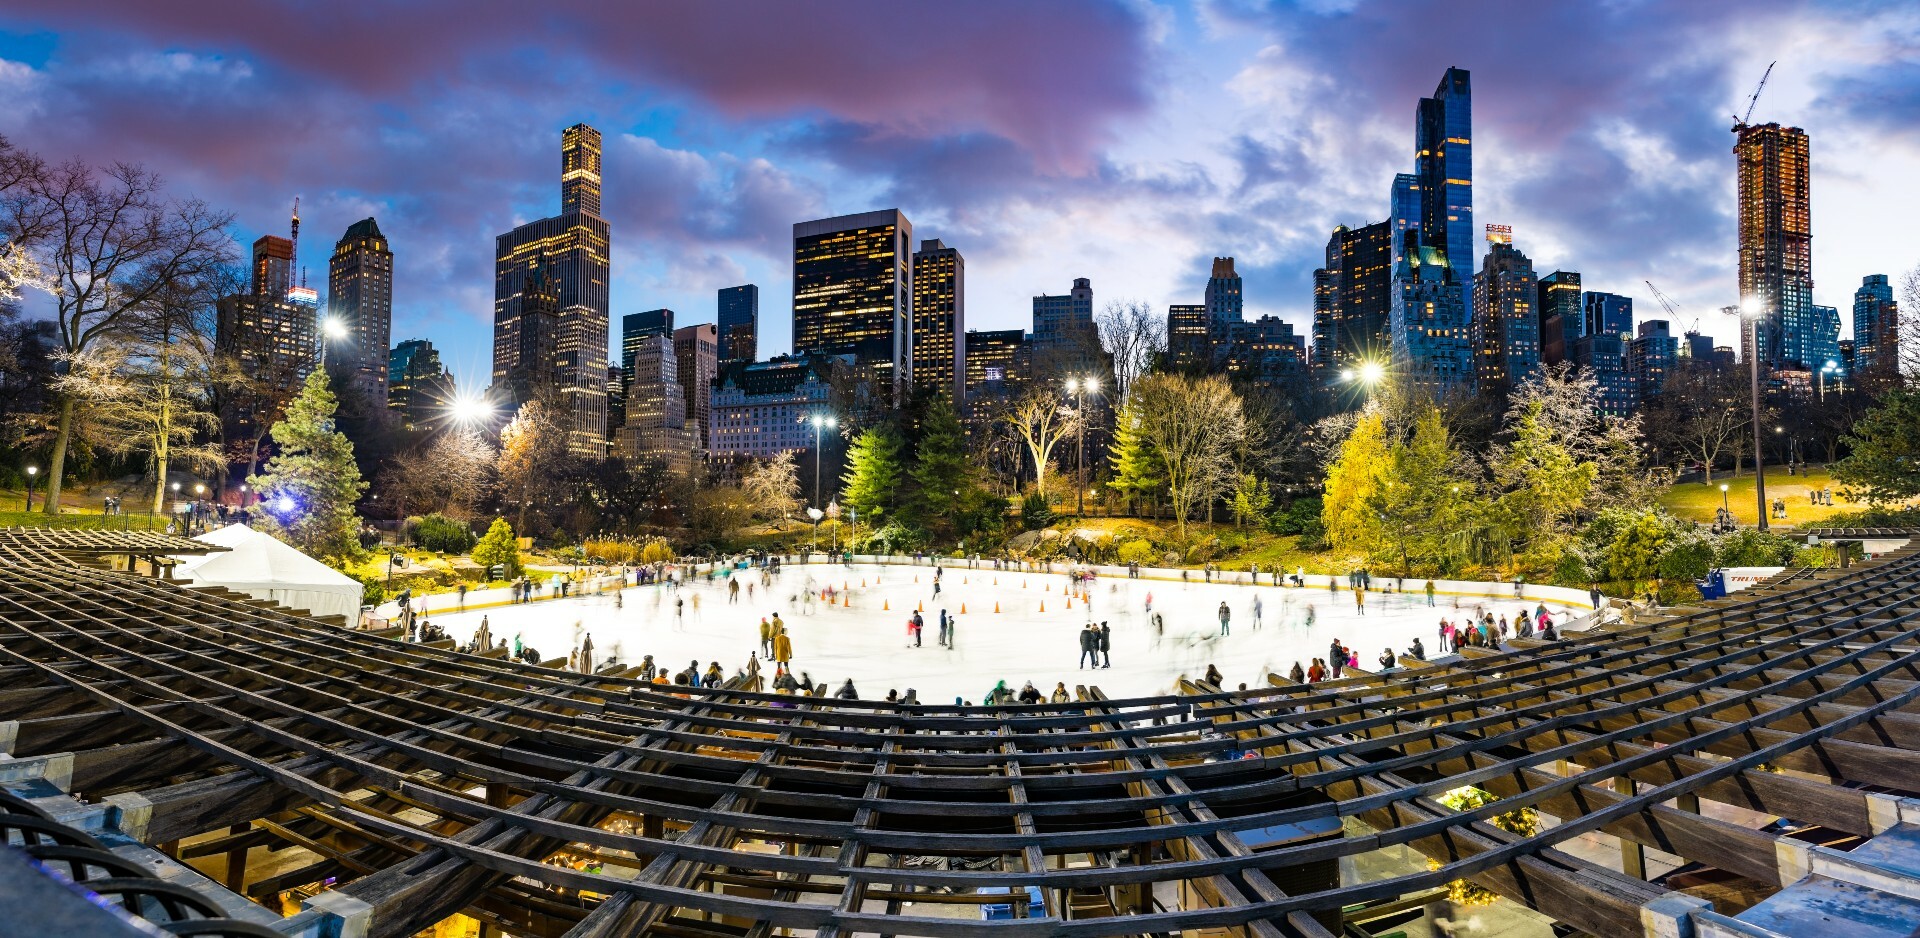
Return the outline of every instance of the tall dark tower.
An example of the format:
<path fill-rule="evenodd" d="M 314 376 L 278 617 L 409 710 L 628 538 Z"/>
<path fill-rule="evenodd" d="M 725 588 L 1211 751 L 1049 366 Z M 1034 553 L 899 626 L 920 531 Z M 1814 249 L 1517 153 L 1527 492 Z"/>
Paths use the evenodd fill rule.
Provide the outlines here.
<path fill-rule="evenodd" d="M 965 262 L 959 251 L 936 238 L 922 241 L 913 263 L 913 294 L 912 353 L 915 387 L 929 392 L 942 388 L 956 405 L 963 403 L 965 392 Z"/>
<path fill-rule="evenodd" d="M 352 224 L 335 246 L 329 261 L 328 296 L 329 318 L 344 326 L 347 334 L 337 341 L 331 359 L 351 367 L 355 385 L 373 401 L 383 403 L 387 400 L 389 373 L 388 364 L 391 323 L 393 253 L 374 219 L 370 217 Z"/>
<path fill-rule="evenodd" d="M 584 124 L 577 124 L 563 131 L 562 150 L 562 214 L 578 212 L 598 216 L 601 208 L 601 135 L 596 129 Z"/>
<path fill-rule="evenodd" d="M 606 455 L 610 229 L 600 215 L 600 135 L 582 123 L 562 132 L 562 214 L 523 225 L 496 238 L 496 286 L 492 382 L 498 393 L 512 393 L 511 407 L 527 402 L 527 394 L 547 389 L 568 417 L 570 453 L 589 459 Z"/>
<path fill-rule="evenodd" d="M 1777 123 L 1750 125 L 1742 123 L 1733 128 L 1738 138 L 1734 148 L 1738 172 L 1738 235 L 1739 291 L 1743 307 L 1752 309 L 1758 327 L 1761 361 L 1771 365 L 1799 365 L 1818 369 L 1822 364 L 1815 339 L 1817 331 L 1812 297 L 1809 171 L 1809 139 L 1801 128 L 1784 128 Z"/>
<path fill-rule="evenodd" d="M 852 354 L 858 368 L 880 388 L 888 389 L 888 400 L 897 403 L 910 385 L 913 376 L 912 339 L 913 236 L 911 223 L 897 208 L 796 223 L 793 227 L 793 349 L 796 354 Z"/>
<path fill-rule="evenodd" d="M 1416 173 L 1422 198 L 1421 243 L 1444 248 L 1453 270 L 1472 270 L 1475 266 L 1475 235 L 1472 216 L 1472 151 L 1471 97 L 1469 71 L 1450 67 L 1444 74 L 1432 97 L 1420 99 L 1417 112 Z"/>

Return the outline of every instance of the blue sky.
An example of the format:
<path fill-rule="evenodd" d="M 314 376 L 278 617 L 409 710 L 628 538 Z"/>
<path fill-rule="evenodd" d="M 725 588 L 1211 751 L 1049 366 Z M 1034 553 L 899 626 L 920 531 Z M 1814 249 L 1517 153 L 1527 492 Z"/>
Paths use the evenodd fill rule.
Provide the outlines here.
<path fill-rule="evenodd" d="M 1769 61 L 1779 60 L 1755 118 L 1799 125 L 1812 134 L 1816 301 L 1847 309 L 1862 274 L 1902 272 L 1920 261 L 1920 8 L 1910 3 L 1411 3 L 1340 0 L 1295 3 L 975 2 L 942 8 L 893 2 L 544 4 L 182 2 L 12 0 L 0 21 L 0 134 L 51 159 L 138 160 L 164 173 L 173 191 L 236 212 L 238 240 L 283 231 L 293 197 L 303 199 L 303 263 L 319 282 L 330 243 L 352 221 L 373 214 L 396 249 L 395 338 L 430 337 L 465 383 L 488 370 L 493 235 L 558 209 L 558 131 L 583 120 L 605 133 L 605 210 L 614 234 L 613 316 L 665 305 L 687 322 L 712 320 L 717 288 L 748 281 L 762 285 L 763 355 L 788 346 L 790 225 L 797 220 L 893 206 L 967 256 L 968 324 L 979 329 L 1026 325 L 1031 297 L 1091 277 L 1097 301 L 1198 302 L 1213 255 L 1237 257 L 1250 314 L 1276 313 L 1306 327 L 1312 275 L 1331 227 L 1383 220 L 1391 175 L 1411 167 L 1413 108 L 1449 65 L 1474 73 L 1476 223 L 1506 223 L 1540 270 L 1579 269 L 1589 287 L 1632 295 L 1643 319 L 1654 313 L 1648 278 L 1729 345 L 1733 328 L 1715 312 L 1735 295 L 1731 118 Z"/>

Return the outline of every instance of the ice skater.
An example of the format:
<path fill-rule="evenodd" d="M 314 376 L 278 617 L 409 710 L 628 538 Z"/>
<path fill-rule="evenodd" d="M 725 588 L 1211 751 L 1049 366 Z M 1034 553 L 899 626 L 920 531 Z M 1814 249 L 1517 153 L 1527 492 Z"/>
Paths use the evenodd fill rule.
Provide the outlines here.
<path fill-rule="evenodd" d="M 1097 646 L 1104 660 L 1100 667 L 1105 668 L 1111 668 L 1110 653 L 1111 640 L 1110 635 L 1111 631 L 1106 622 L 1102 621 L 1098 628 Z"/>
<path fill-rule="evenodd" d="M 1080 655 L 1079 669 L 1085 669 L 1089 661 L 1097 668 L 1100 662 L 1098 651 L 1099 641 L 1099 636 L 1094 623 L 1088 621 L 1079 636 Z"/>
<path fill-rule="evenodd" d="M 1230 610 L 1226 602 L 1222 601 L 1218 609 L 1218 616 L 1220 627 L 1219 636 L 1225 636 L 1230 634 Z"/>
<path fill-rule="evenodd" d="M 1257 594 L 1253 599 L 1251 605 L 1252 629 L 1257 630 L 1261 629 L 1263 604 L 1260 598 Z"/>

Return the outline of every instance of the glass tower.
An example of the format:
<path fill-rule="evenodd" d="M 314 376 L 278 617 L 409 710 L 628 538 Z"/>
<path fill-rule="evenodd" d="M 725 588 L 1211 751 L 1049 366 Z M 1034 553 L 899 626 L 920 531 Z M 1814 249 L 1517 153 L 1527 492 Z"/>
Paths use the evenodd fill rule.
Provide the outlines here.
<path fill-rule="evenodd" d="M 943 387 L 951 400 L 957 404 L 964 401 L 966 366 L 964 259 L 957 249 L 947 246 L 939 239 L 923 240 L 913 262 L 913 293 L 912 354 L 915 388 L 930 392 Z"/>
<path fill-rule="evenodd" d="M 1757 305 L 1761 360 L 1773 366 L 1799 365 L 1817 369 L 1823 364 L 1816 341 L 1818 329 L 1812 298 L 1808 138 L 1803 130 L 1771 124 L 1736 126 L 1737 205 L 1739 290 L 1742 306 Z"/>
<path fill-rule="evenodd" d="M 797 223 L 793 227 L 793 349 L 795 354 L 853 354 L 856 368 L 878 386 L 892 388 L 894 403 L 912 380 L 912 225 L 900 210 L 890 209 Z"/>
<path fill-rule="evenodd" d="M 720 358 L 724 361 L 753 361 L 757 359 L 757 337 L 759 290 L 754 283 L 719 289 L 717 323 L 720 345 Z"/>

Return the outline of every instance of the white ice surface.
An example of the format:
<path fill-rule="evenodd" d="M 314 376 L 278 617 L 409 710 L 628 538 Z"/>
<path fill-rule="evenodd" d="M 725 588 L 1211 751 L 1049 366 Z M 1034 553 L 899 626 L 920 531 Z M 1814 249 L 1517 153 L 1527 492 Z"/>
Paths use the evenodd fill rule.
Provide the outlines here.
<path fill-rule="evenodd" d="M 1026 680 L 1049 693 L 1056 681 L 1097 686 L 1114 698 L 1168 692 L 1181 674 L 1200 677 L 1210 662 L 1222 671 L 1226 688 L 1264 686 L 1266 675 L 1325 656 L 1334 638 L 1357 650 L 1362 669 L 1375 669 L 1383 648 L 1403 653 L 1417 635 L 1435 657 L 1441 617 L 1464 622 L 1478 606 L 1509 619 L 1535 605 L 1508 599 L 1440 596 L 1430 610 L 1423 595 L 1368 593 L 1366 615 L 1358 615 L 1349 591 L 1217 584 L 1155 580 L 1100 579 L 1092 585 L 1093 608 L 1076 599 L 1068 609 L 1065 575 L 948 568 L 938 598 L 932 592 L 930 567 L 902 566 L 790 566 L 763 588 L 760 571 L 744 571 L 738 603 L 728 604 L 724 579 L 679 588 L 684 617 L 675 622 L 675 590 L 659 585 L 626 588 L 618 608 L 611 593 L 427 617 L 459 642 L 469 641 L 484 614 L 496 639 L 520 637 L 547 658 L 564 657 L 584 633 L 592 634 L 598 659 L 637 663 L 645 653 L 675 671 L 697 658 L 703 670 L 716 659 L 730 676 L 757 649 L 759 619 L 780 612 L 793 642 L 795 668 L 835 687 L 851 676 L 862 698 L 882 698 L 889 689 L 915 688 L 923 702 L 980 701 L 1001 678 L 1017 691 Z M 1078 670 L 1078 631 L 1090 616 L 1112 629 L 1111 669 Z M 943 608 L 958 619 L 956 649 L 936 645 L 938 613 Z M 910 647 L 905 622 L 917 606 L 924 610 L 923 648 Z M 1144 612 L 1148 597 L 1165 618 L 1165 636 L 1155 637 Z M 851 605 L 824 606 L 817 594 L 825 584 L 844 591 Z M 1218 605 L 1227 601 L 1232 615 L 1230 635 L 1219 636 Z M 1255 629 L 1251 608 L 1257 596 L 1263 608 L 1262 626 Z M 1565 620 L 1567 609 L 1548 603 L 1556 622 Z M 809 605 L 798 597 L 809 585 L 815 598 Z M 1314 610 L 1314 626 L 1304 624 L 1309 607 Z M 1394 582 L 1376 577 L 1376 588 Z"/>

